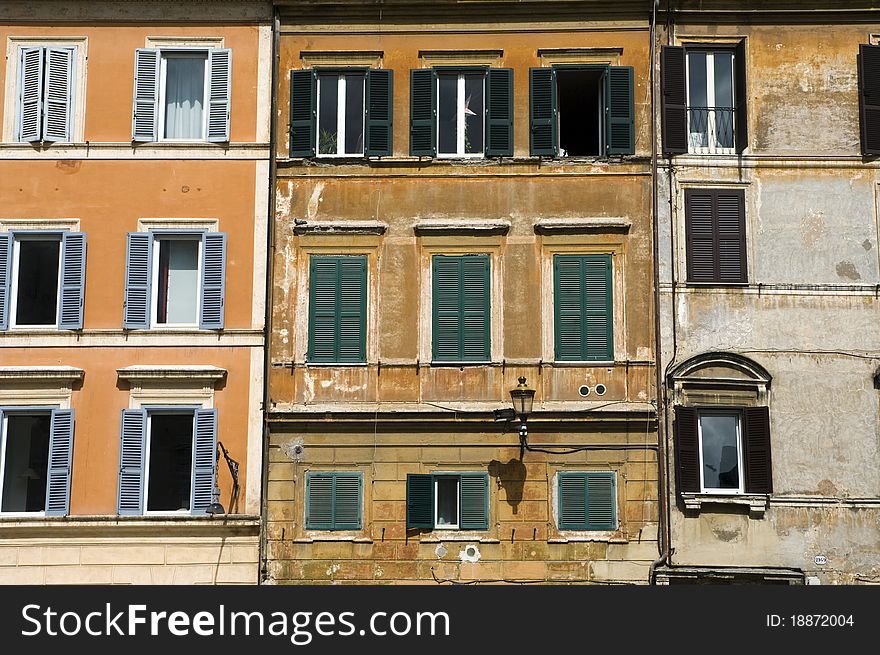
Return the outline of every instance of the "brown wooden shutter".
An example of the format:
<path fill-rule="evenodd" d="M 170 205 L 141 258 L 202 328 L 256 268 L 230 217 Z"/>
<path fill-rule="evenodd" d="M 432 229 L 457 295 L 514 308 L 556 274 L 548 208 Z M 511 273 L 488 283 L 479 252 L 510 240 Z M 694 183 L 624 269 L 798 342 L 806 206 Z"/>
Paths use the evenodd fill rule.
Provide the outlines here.
<path fill-rule="evenodd" d="M 661 93 L 662 115 L 662 147 L 664 155 L 670 155 L 687 153 L 688 149 L 686 54 L 685 48 L 678 46 L 663 46 L 661 52 Z"/>
<path fill-rule="evenodd" d="M 711 283 L 717 281 L 715 269 L 714 191 L 703 189 L 685 189 L 685 214 L 687 270 L 687 283 Z"/>
<path fill-rule="evenodd" d="M 860 125 L 862 154 L 867 155 L 880 155 L 880 46 L 861 44 L 858 57 L 859 102 L 860 112 Z"/>
<path fill-rule="evenodd" d="M 679 406 L 675 406 L 674 431 L 675 453 L 678 491 L 682 493 L 697 493 L 701 491 L 700 474 L 699 439 L 698 434 L 697 413 L 694 408 Z"/>
<path fill-rule="evenodd" d="M 740 189 L 686 189 L 685 194 L 685 216 L 687 263 L 687 279 L 688 283 L 742 284 L 748 281 L 747 268 L 744 191 Z"/>
<path fill-rule="evenodd" d="M 715 205 L 714 209 L 716 233 L 717 282 L 722 283 L 740 284 L 747 282 L 747 265 L 746 256 L 744 192 L 741 188 L 733 190 L 715 190 Z"/>
<path fill-rule="evenodd" d="M 745 485 L 745 492 L 753 494 L 767 494 L 772 493 L 772 473 L 769 412 L 768 407 L 745 408 L 743 429 L 744 441 Z"/>
<path fill-rule="evenodd" d="M 736 46 L 734 54 L 734 68 L 733 72 L 735 88 L 735 148 L 738 153 L 742 153 L 748 146 L 748 119 L 747 102 L 748 96 L 746 80 L 746 61 L 745 42 L 743 41 Z"/>

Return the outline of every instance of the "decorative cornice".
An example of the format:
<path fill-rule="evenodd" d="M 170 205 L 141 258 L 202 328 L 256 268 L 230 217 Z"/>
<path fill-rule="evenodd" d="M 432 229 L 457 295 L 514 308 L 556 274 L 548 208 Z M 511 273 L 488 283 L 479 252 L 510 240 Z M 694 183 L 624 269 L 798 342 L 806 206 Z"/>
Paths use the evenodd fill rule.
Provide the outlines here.
<path fill-rule="evenodd" d="M 602 231 L 612 232 L 629 231 L 632 222 L 626 217 L 587 217 L 585 218 L 551 218 L 541 219 L 534 224 L 534 231 L 540 233 L 580 233 Z"/>
<path fill-rule="evenodd" d="M 418 220 L 414 225 L 415 234 L 465 233 L 476 234 L 506 234 L 509 230 L 511 225 L 510 221 L 502 220 L 483 220 L 479 219 L 465 220 L 430 219 Z"/>
<path fill-rule="evenodd" d="M 0 367 L 0 382 L 18 382 L 22 381 L 37 382 L 65 383 L 69 385 L 83 379 L 85 373 L 82 369 L 66 366 L 48 367 L 40 366 Z"/>
<path fill-rule="evenodd" d="M 118 380 L 134 384 L 141 384 L 145 382 L 166 382 L 170 380 L 182 380 L 205 383 L 210 382 L 215 383 L 225 378 L 227 370 L 213 366 L 133 366 L 117 369 Z"/>
<path fill-rule="evenodd" d="M 295 224 L 294 229 L 294 233 L 298 235 L 309 234 L 346 235 L 362 234 L 375 235 L 380 235 L 384 234 L 387 228 L 387 224 L 379 221 L 367 220 L 350 220 L 328 221 L 321 221 L 305 222 L 301 224 Z"/>

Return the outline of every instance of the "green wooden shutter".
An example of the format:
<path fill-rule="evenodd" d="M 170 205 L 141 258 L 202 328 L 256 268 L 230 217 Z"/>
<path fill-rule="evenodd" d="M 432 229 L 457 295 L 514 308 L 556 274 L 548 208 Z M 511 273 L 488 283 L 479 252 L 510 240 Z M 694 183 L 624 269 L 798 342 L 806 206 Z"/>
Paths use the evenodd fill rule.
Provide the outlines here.
<path fill-rule="evenodd" d="M 372 69 L 367 71 L 366 78 L 366 115 L 365 156 L 388 156 L 392 155 L 393 119 L 393 71 L 387 70 Z"/>
<path fill-rule="evenodd" d="M 554 259 L 554 330 L 556 359 L 562 361 L 610 361 L 614 359 L 613 336 L 613 298 L 612 261 L 610 255 L 590 255 L 580 256 L 556 255 Z"/>
<path fill-rule="evenodd" d="M 406 527 L 417 529 L 434 529 L 434 480 L 431 474 L 407 474 L 406 507 Z"/>
<path fill-rule="evenodd" d="M 484 473 L 462 473 L 460 479 L 460 513 L 459 524 L 461 529 L 487 530 L 489 526 L 489 496 L 488 475 Z"/>
<path fill-rule="evenodd" d="M 592 255 L 584 257 L 584 315 L 585 321 L 584 344 L 584 361 L 610 361 L 614 359 L 613 339 L 612 278 L 612 261 L 610 255 Z"/>
<path fill-rule="evenodd" d="M 434 157 L 436 153 L 436 119 L 437 91 L 436 72 L 432 69 L 413 69 L 411 71 L 410 88 L 410 156 L 421 156 Z"/>
<path fill-rule="evenodd" d="M 513 69 L 491 68 L 487 74 L 487 110 L 486 127 L 487 131 L 486 146 L 486 156 L 513 156 Z"/>
<path fill-rule="evenodd" d="M 606 106 L 606 153 L 612 155 L 629 155 L 634 154 L 634 76 L 633 67 L 623 66 L 610 66 L 605 76 L 606 88 L 605 92 Z"/>
<path fill-rule="evenodd" d="M 560 530 L 587 530 L 586 476 L 582 473 L 560 473 L 558 475 L 558 526 Z"/>
<path fill-rule="evenodd" d="M 485 255 L 466 255 L 461 258 L 462 295 L 461 300 L 462 326 L 461 350 L 463 361 L 488 361 L 490 357 L 490 294 L 489 257 Z"/>
<path fill-rule="evenodd" d="M 617 529 L 616 512 L 616 478 L 614 473 L 606 472 L 585 473 L 587 501 L 586 530 L 613 530 Z"/>
<path fill-rule="evenodd" d="M 432 260 L 432 327 L 433 359 L 437 361 L 456 361 L 477 362 L 490 360 L 490 332 L 489 259 L 487 255 L 475 255 L 453 256 L 435 255 Z"/>
<path fill-rule="evenodd" d="M 290 140 L 289 153 L 290 157 L 314 157 L 316 144 L 317 78 L 314 70 L 292 70 L 290 74 Z"/>
<path fill-rule="evenodd" d="M 306 530 L 345 530 L 360 529 L 362 525 L 362 477 L 360 473 L 308 473 L 306 480 Z"/>
<path fill-rule="evenodd" d="M 309 304 L 309 344 L 308 361 L 315 362 L 359 363 L 366 361 L 366 257 L 312 257 L 310 263 Z"/>
<path fill-rule="evenodd" d="M 334 485 L 333 502 L 333 528 L 339 530 L 345 530 L 360 529 L 362 524 L 362 516 L 361 512 L 362 502 L 362 478 L 360 473 L 335 473 L 333 481 Z"/>
<path fill-rule="evenodd" d="M 555 359 L 562 361 L 581 361 L 583 357 L 583 328 L 584 324 L 582 275 L 583 263 L 581 257 L 555 255 L 554 260 L 554 323 Z"/>
<path fill-rule="evenodd" d="M 308 473 L 306 480 L 306 529 L 316 530 L 333 529 L 333 474 Z"/>
<path fill-rule="evenodd" d="M 556 156 L 558 139 L 557 134 L 557 95 L 555 71 L 551 68 L 530 68 L 530 155 L 535 156 Z"/>
<path fill-rule="evenodd" d="M 432 259 L 432 341 L 433 359 L 440 361 L 458 361 L 462 360 L 461 347 L 461 328 L 462 318 L 460 314 L 461 281 L 460 276 L 460 262 L 458 257 L 435 255 Z"/>

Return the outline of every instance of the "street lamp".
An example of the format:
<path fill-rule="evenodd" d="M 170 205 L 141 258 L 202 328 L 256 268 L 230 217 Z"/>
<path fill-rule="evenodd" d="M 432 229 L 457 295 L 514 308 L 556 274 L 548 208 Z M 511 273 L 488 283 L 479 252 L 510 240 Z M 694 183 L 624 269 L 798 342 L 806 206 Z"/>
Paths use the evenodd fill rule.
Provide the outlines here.
<path fill-rule="evenodd" d="M 525 376 L 518 377 L 519 385 L 510 391 L 514 413 L 519 416 L 520 422 L 520 427 L 519 432 L 521 451 L 521 458 L 527 446 L 528 433 L 527 430 L 527 420 L 532 411 L 535 390 L 527 386 Z"/>

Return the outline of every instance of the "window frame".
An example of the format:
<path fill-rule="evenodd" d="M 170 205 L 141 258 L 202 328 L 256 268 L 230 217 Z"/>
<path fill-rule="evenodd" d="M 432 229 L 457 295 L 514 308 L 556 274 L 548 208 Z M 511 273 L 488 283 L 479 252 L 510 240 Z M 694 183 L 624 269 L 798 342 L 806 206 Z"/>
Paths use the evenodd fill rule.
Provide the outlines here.
<path fill-rule="evenodd" d="M 441 159 L 482 159 L 486 157 L 487 118 L 488 114 L 487 99 L 487 88 L 488 68 L 480 66 L 470 67 L 440 67 L 434 67 L 435 74 L 437 113 L 435 132 L 436 144 L 436 158 Z M 483 103 L 482 116 L 482 136 L 483 146 L 480 152 L 470 153 L 465 152 L 465 118 L 466 84 L 465 75 L 481 74 L 482 78 Z M 440 148 L 440 122 L 439 117 L 440 95 L 440 77 L 456 75 L 457 82 L 456 89 L 456 153 L 441 153 Z"/>
<path fill-rule="evenodd" d="M 356 470 L 334 471 L 320 470 L 306 471 L 303 489 L 303 510 L 304 514 L 302 530 L 306 533 L 315 532 L 358 532 L 363 530 L 366 523 L 366 514 L 364 488 L 364 471 Z M 337 527 L 334 517 L 331 528 L 324 525 L 320 527 L 314 527 L 310 525 L 311 485 L 311 480 L 316 477 L 331 477 L 333 481 L 332 485 L 331 498 L 332 507 L 335 508 L 336 502 L 336 481 L 340 475 L 351 476 L 356 476 L 358 483 L 358 525 L 354 527 L 349 526 Z"/>
<path fill-rule="evenodd" d="M 209 47 L 170 46 L 172 47 L 157 47 L 159 58 L 159 68 L 157 126 L 157 142 L 176 143 L 200 143 L 207 142 L 208 130 L 209 108 L 210 60 Z M 197 138 L 169 138 L 165 137 L 167 81 L 166 76 L 168 58 L 194 58 L 203 54 L 205 63 L 203 71 L 201 136 Z"/>
<path fill-rule="evenodd" d="M 560 251 L 550 253 L 552 276 L 552 318 L 553 362 L 568 365 L 581 364 L 591 366 L 615 363 L 616 334 L 615 318 L 617 314 L 616 308 L 615 277 L 615 252 L 608 251 L 602 252 L 568 252 Z M 607 331 L 609 338 L 609 357 L 590 359 L 567 359 L 559 357 L 558 306 L 559 294 L 557 261 L 566 258 L 576 258 L 582 261 L 601 258 L 607 260 L 608 271 L 607 278 L 608 297 L 606 301 L 607 313 L 609 317 L 609 323 Z M 585 311 L 581 316 L 580 333 L 582 341 L 582 352 L 587 349 L 587 315 Z M 581 289 L 582 296 L 587 297 L 586 289 L 582 284 Z"/>
<path fill-rule="evenodd" d="M 554 119 L 557 134 L 556 157 L 565 158 L 599 158 L 607 156 L 607 143 L 608 103 L 606 82 L 611 64 L 595 64 L 585 63 L 583 64 L 553 64 L 549 67 L 555 72 L 553 80 L 555 89 L 557 110 Z M 562 138 L 559 104 L 559 80 L 558 73 L 568 71 L 594 71 L 601 70 L 601 75 L 598 82 L 598 110 L 599 154 L 574 154 L 564 153 L 561 146 Z"/>
<path fill-rule="evenodd" d="M 493 356 L 495 345 L 498 340 L 494 333 L 493 308 L 496 293 L 494 267 L 495 252 L 493 248 L 464 252 L 455 252 L 433 251 L 428 253 L 430 281 L 428 288 L 430 302 L 428 307 L 430 328 L 430 361 L 432 366 L 486 365 L 496 360 Z M 437 337 L 435 304 L 436 298 L 435 290 L 437 282 L 434 275 L 434 262 L 436 257 L 454 258 L 460 260 L 467 257 L 478 258 L 485 258 L 487 265 L 487 275 L 486 294 L 487 298 L 485 336 L 486 341 L 485 346 L 487 357 L 483 359 L 442 359 L 437 357 Z M 459 345 L 464 348 L 463 331 L 464 327 L 462 323 L 462 340 Z M 463 321 L 464 313 L 462 309 L 459 314 L 459 318 Z"/>
<path fill-rule="evenodd" d="M 142 407 L 146 412 L 146 423 L 144 447 L 144 465 L 142 499 L 142 516 L 176 516 L 181 515 L 192 516 L 193 512 L 192 508 L 193 500 L 192 494 L 193 472 L 195 457 L 195 442 L 196 436 L 195 411 L 203 407 L 186 405 L 176 406 L 153 406 L 147 405 Z M 189 415 L 192 419 L 191 446 L 191 457 L 189 478 L 190 496 L 190 508 L 186 510 L 181 509 L 175 510 L 148 510 L 150 471 L 150 467 L 152 455 L 152 419 L 155 414 L 174 415 Z"/>
<path fill-rule="evenodd" d="M 461 474 L 445 473 L 436 473 L 432 475 L 432 481 L 434 488 L 434 503 L 433 514 L 434 530 L 460 530 L 461 518 Z M 456 517 L 457 519 L 455 524 L 446 524 L 440 525 L 438 522 L 440 498 L 439 497 L 439 480 L 455 480 L 455 495 Z"/>
<path fill-rule="evenodd" d="M 43 330 L 58 331 L 58 326 L 61 308 L 61 300 L 63 264 L 63 231 L 19 231 L 11 231 L 13 246 L 11 270 L 9 308 L 9 330 L 26 330 L 30 331 Z M 19 325 L 16 320 L 18 305 L 19 284 L 20 244 L 23 241 L 56 241 L 58 245 L 58 271 L 56 283 L 55 315 L 54 322 L 47 324 L 38 324 L 34 325 L 26 324 Z"/>
<path fill-rule="evenodd" d="M 154 229 L 149 229 L 152 239 L 151 244 L 150 281 L 151 285 L 150 294 L 150 320 L 149 329 L 180 329 L 184 330 L 201 329 L 199 320 L 203 289 L 202 290 L 204 235 L 206 230 L 196 231 L 189 231 Z M 182 241 L 193 240 L 197 242 L 197 274 L 196 295 L 194 301 L 196 313 L 196 319 L 194 323 L 158 323 L 159 266 L 161 241 L 173 241 L 175 240 Z"/>
<path fill-rule="evenodd" d="M 59 409 L 59 405 L 29 406 L 0 406 L 2 413 L 2 422 L 0 422 L 0 516 L 25 518 L 30 517 L 47 517 L 45 501 L 43 510 L 35 512 L 23 512 L 3 511 L 2 506 L 5 478 L 5 470 L 8 439 L 7 420 L 10 415 L 25 415 L 48 414 L 50 418 L 49 447 L 47 454 L 46 483 L 46 498 L 48 501 L 49 474 L 51 451 L 51 418 L 53 410 Z"/>
<path fill-rule="evenodd" d="M 743 411 L 733 406 L 729 408 L 715 407 L 702 407 L 695 407 L 697 414 L 697 431 L 699 455 L 700 493 L 718 495 L 745 495 L 745 474 L 743 428 Z M 704 457 L 702 420 L 703 416 L 736 416 L 737 466 L 738 488 L 728 488 L 706 487 L 704 473 L 705 464 Z"/>
<path fill-rule="evenodd" d="M 617 471 L 577 470 L 567 470 L 561 469 L 556 471 L 553 482 L 553 492 L 555 496 L 555 518 L 556 530 L 560 533 L 579 532 L 600 533 L 610 533 L 620 530 L 619 496 L 620 492 L 618 482 L 619 475 Z M 610 478 L 613 491 L 613 496 L 611 504 L 611 509 L 613 517 L 612 526 L 600 528 L 588 527 L 589 521 L 589 498 L 587 490 L 587 479 L 591 476 L 600 476 Z M 561 482 L 565 477 L 580 478 L 584 481 L 584 501 L 585 527 L 579 527 L 563 526 L 562 515 L 562 503 Z"/>
<path fill-rule="evenodd" d="M 367 74 L 368 68 L 363 67 L 331 68 L 324 68 L 316 67 L 315 72 L 315 158 L 362 158 L 366 156 L 367 121 Z M 362 148 L 360 152 L 353 153 L 339 152 L 340 146 L 344 149 L 346 129 L 345 112 L 345 105 L 348 84 L 345 75 L 360 75 L 363 84 L 362 95 L 361 127 L 362 131 Z M 320 153 L 321 123 L 320 119 L 321 95 L 321 76 L 335 75 L 337 79 L 337 103 L 336 112 L 337 144 L 336 153 Z"/>
<path fill-rule="evenodd" d="M 305 254 L 307 278 L 306 299 L 306 340 L 305 361 L 310 365 L 362 366 L 368 363 L 370 296 L 370 257 L 368 253 L 352 252 L 337 254 L 332 254 L 328 252 L 309 252 Z M 339 266 L 346 259 L 363 261 L 363 293 L 362 310 L 360 328 L 362 332 L 362 341 L 361 345 L 363 357 L 356 360 L 347 361 L 339 357 L 334 357 L 332 361 L 314 359 L 315 331 L 313 323 L 315 316 L 315 308 L 313 287 L 312 266 L 320 260 L 333 261 L 337 267 L 337 279 L 340 273 Z M 334 328 L 334 351 L 338 352 L 341 340 L 341 328 L 340 324 L 341 314 L 337 313 L 335 317 Z M 341 298 L 337 298 L 337 305 L 341 304 Z"/>
<path fill-rule="evenodd" d="M 685 68 L 688 146 L 687 154 L 706 155 L 735 155 L 737 151 L 737 87 L 738 65 L 735 47 L 725 47 L 721 44 L 715 45 L 703 45 L 685 46 Z M 691 102 L 690 53 L 703 52 L 706 56 L 706 86 L 707 132 L 707 146 L 693 146 L 690 138 Z M 717 53 L 729 54 L 731 61 L 731 92 L 732 106 L 727 108 L 730 112 L 731 120 L 731 138 L 733 145 L 729 147 L 718 146 L 717 116 L 714 112 L 719 108 L 715 103 L 715 88 L 714 79 L 715 75 L 714 58 Z M 714 117 L 711 121 L 708 116 Z"/>
<path fill-rule="evenodd" d="M 749 223 L 748 184 L 735 183 L 715 186 L 689 183 L 680 185 L 679 194 L 679 211 L 680 217 L 676 223 L 680 235 L 678 276 L 688 287 L 701 288 L 721 287 L 726 288 L 744 288 L 752 285 L 750 267 L 753 260 L 751 234 Z M 742 269 L 742 280 L 720 280 L 720 249 L 717 259 L 713 248 L 713 266 L 719 269 L 719 275 L 713 274 L 713 280 L 694 280 L 692 274 L 692 251 L 689 238 L 692 219 L 689 199 L 693 194 L 712 194 L 712 224 L 713 244 L 720 241 L 717 206 L 717 194 L 738 195 L 741 214 L 740 252 Z"/>

